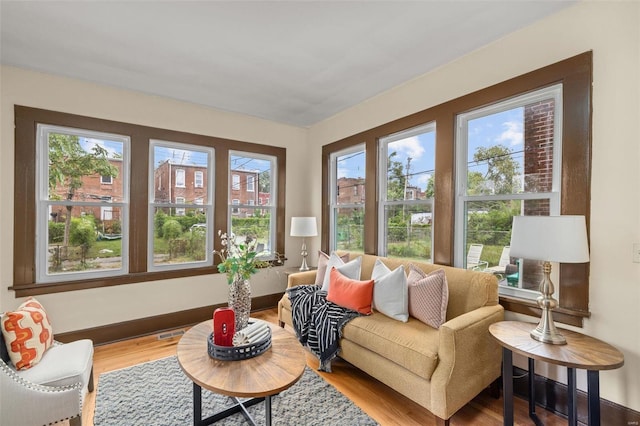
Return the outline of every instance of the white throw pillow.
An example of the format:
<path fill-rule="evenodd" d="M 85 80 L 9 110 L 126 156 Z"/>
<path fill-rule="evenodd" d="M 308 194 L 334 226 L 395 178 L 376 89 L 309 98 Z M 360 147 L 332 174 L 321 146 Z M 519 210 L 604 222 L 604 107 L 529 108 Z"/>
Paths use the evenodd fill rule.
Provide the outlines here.
<path fill-rule="evenodd" d="M 403 322 L 407 322 L 409 317 L 408 304 L 408 295 L 407 278 L 405 274 L 404 266 L 400 265 L 399 267 L 392 271 L 379 259 L 377 259 L 374 266 L 371 277 L 374 281 L 373 300 L 374 309 L 389 317 Z"/>
<path fill-rule="evenodd" d="M 356 280 L 360 279 L 362 257 L 360 256 L 346 263 L 334 252 L 332 252 L 328 261 L 321 291 L 328 291 L 330 284 L 330 270 L 334 267 L 343 275 L 348 278 Z"/>

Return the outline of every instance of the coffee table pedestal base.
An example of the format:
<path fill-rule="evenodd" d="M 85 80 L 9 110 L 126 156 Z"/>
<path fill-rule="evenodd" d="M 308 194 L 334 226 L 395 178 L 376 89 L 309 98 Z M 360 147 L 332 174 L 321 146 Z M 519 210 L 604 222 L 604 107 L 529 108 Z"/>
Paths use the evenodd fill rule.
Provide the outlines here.
<path fill-rule="evenodd" d="M 265 422 L 266 426 L 271 426 L 271 395 L 264 397 L 253 398 L 243 401 L 236 397 L 231 397 L 235 400 L 236 404 L 224 410 L 202 420 L 202 410 L 201 387 L 194 382 L 193 384 L 194 404 L 194 426 L 203 426 L 210 425 L 220 420 L 240 412 L 251 426 L 256 426 L 256 422 L 247 410 L 247 408 L 263 401 L 265 402 Z"/>

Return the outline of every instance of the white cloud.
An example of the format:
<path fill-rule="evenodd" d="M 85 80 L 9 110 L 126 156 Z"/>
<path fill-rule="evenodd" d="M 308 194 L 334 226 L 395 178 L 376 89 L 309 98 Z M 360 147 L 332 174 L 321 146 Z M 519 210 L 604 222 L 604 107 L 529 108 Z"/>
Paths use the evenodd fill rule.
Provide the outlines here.
<path fill-rule="evenodd" d="M 86 151 L 91 152 L 94 146 L 98 146 L 107 151 L 108 153 L 108 158 L 114 158 L 119 157 L 120 153 L 112 147 L 106 145 L 104 140 L 92 138 L 85 138 L 84 141 L 83 147 Z"/>
<path fill-rule="evenodd" d="M 415 159 L 421 158 L 425 151 L 424 147 L 420 143 L 417 136 L 413 136 L 408 138 L 393 142 L 389 144 L 390 150 L 395 151 L 399 153 L 403 153 Z"/>
<path fill-rule="evenodd" d="M 505 129 L 498 138 L 498 142 L 507 142 L 509 146 L 522 145 L 524 140 L 523 133 L 523 126 L 521 121 L 509 121 L 501 124 Z"/>

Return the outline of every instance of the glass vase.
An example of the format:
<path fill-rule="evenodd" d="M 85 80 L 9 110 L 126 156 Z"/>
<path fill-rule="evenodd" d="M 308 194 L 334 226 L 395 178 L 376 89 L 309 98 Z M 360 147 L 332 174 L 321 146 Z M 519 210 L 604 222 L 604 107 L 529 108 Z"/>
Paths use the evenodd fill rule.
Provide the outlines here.
<path fill-rule="evenodd" d="M 251 289 L 249 280 L 237 279 L 230 285 L 228 302 L 228 306 L 234 310 L 235 318 L 235 330 L 237 331 L 246 327 L 250 318 L 251 304 Z"/>

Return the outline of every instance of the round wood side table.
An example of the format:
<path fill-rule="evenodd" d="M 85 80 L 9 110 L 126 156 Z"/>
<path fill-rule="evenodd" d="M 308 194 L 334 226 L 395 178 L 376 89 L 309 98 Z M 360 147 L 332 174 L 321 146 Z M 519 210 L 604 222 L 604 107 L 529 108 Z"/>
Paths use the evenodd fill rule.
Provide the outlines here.
<path fill-rule="evenodd" d="M 587 370 L 588 400 L 588 425 L 593 426 L 600 426 L 599 370 L 617 369 L 624 364 L 624 356 L 618 349 L 602 341 L 571 330 L 564 329 L 560 330 L 566 339 L 567 343 L 563 345 L 558 345 L 543 343 L 531 338 L 530 331 L 535 328 L 537 324 L 518 321 L 504 321 L 492 324 L 489 328 L 489 332 L 503 348 L 504 425 L 513 425 L 514 416 L 513 411 L 513 371 L 512 354 L 515 352 L 528 358 L 529 400 L 529 414 L 536 424 L 541 424 L 535 413 L 534 361 L 536 360 L 566 367 L 568 375 L 568 415 L 569 425 L 573 426 L 577 425 L 577 404 L 576 369 L 582 369 Z"/>

